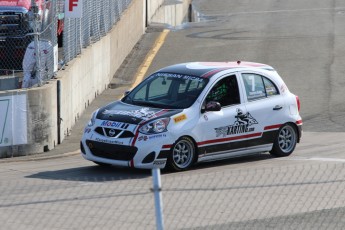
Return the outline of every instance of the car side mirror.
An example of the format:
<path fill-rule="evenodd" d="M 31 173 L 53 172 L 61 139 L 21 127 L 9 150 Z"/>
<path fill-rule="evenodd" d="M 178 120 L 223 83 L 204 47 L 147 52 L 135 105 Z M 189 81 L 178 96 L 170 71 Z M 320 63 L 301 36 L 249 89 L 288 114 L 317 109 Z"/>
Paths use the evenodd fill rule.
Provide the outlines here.
<path fill-rule="evenodd" d="M 221 104 L 219 102 L 213 101 L 209 101 L 211 102 L 208 102 L 202 112 L 211 111 L 220 111 L 221 109 Z"/>
<path fill-rule="evenodd" d="M 128 90 L 124 92 L 124 96 L 126 96 L 132 91 Z"/>

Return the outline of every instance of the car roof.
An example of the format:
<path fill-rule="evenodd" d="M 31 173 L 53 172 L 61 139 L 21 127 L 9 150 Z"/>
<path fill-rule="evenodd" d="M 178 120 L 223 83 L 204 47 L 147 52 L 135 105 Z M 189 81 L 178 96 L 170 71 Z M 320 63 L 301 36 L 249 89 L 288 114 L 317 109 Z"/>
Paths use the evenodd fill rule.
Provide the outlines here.
<path fill-rule="evenodd" d="M 182 63 L 168 66 L 159 70 L 158 72 L 170 73 L 187 75 L 196 76 L 204 78 L 210 78 L 214 75 L 224 70 L 230 70 L 228 69 L 238 70 L 249 69 L 253 70 L 258 69 L 263 69 L 273 71 L 275 70 L 270 66 L 265 64 L 252 62 L 247 62 L 237 61 L 235 62 L 196 62 Z"/>

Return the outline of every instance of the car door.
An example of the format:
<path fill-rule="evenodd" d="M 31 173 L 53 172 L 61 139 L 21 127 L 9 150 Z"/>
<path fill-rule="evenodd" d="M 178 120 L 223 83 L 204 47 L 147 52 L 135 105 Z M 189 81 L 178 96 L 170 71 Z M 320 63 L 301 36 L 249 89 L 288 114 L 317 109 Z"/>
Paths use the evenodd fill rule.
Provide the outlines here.
<path fill-rule="evenodd" d="M 246 140 L 250 139 L 253 132 L 251 128 L 246 122 L 242 120 L 242 115 L 246 113 L 246 109 L 242 102 L 240 90 L 238 83 L 238 77 L 234 74 L 219 78 L 210 88 L 205 97 L 203 103 L 204 106 L 211 101 L 219 102 L 221 105 L 221 111 L 212 111 L 200 112 L 200 117 L 197 125 L 194 131 L 195 135 L 199 137 L 198 145 L 199 153 L 199 161 L 225 158 L 237 155 L 238 152 L 246 148 Z"/>
<path fill-rule="evenodd" d="M 244 89 L 245 101 L 245 105 L 248 117 L 251 119 L 255 120 L 255 132 L 259 134 L 257 138 L 248 143 L 248 147 L 256 146 L 256 147 L 260 146 L 269 150 L 271 147 L 285 113 L 284 99 L 279 93 L 278 88 L 273 81 L 266 76 L 262 74 L 247 72 L 241 72 L 243 73 L 238 73 L 240 81 Z"/>

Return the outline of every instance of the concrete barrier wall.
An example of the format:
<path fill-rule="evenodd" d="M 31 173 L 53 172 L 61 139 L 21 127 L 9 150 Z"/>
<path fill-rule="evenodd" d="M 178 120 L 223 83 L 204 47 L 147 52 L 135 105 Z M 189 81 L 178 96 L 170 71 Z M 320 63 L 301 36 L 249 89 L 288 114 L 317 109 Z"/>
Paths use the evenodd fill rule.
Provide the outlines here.
<path fill-rule="evenodd" d="M 173 4 L 168 4 L 164 5 L 157 10 L 156 11 L 150 20 L 151 23 L 160 23 L 167 24 L 171 26 L 178 26 L 182 24 L 185 20 L 185 16 L 189 16 L 188 12 L 189 8 L 190 3 L 191 4 L 192 0 L 185 0 L 181 1 L 177 1 Z"/>
<path fill-rule="evenodd" d="M 22 90 L 0 91 L 0 99 L 8 98 L 12 101 L 8 115 L 10 115 L 7 119 L 7 131 L 2 129 L 1 131 L 6 133 L 3 139 L 10 139 L 10 144 L 12 139 L 16 139 L 15 135 L 23 135 L 24 131 L 27 140 L 23 143 L 19 145 L 15 145 L 0 147 L 0 158 L 26 155 L 43 152 L 54 148 L 57 143 L 57 108 L 56 104 L 57 100 L 56 93 L 56 82 L 52 81 L 47 84 L 39 88 L 35 88 L 27 90 Z M 24 95 L 25 101 L 24 107 L 19 107 L 16 104 L 16 97 Z M 24 121 L 20 120 L 18 113 L 24 114 L 25 116 Z"/>
<path fill-rule="evenodd" d="M 51 150 L 67 136 L 69 135 L 79 117 L 88 105 L 101 93 L 107 88 L 113 76 L 124 60 L 144 33 L 146 21 L 150 21 L 152 16 L 162 4 L 163 0 L 133 0 L 131 4 L 123 14 L 120 20 L 108 34 L 99 41 L 82 50 L 82 54 L 71 61 L 65 69 L 58 72 L 57 79 L 52 80 L 42 87 L 20 90 L 0 91 L 0 99 L 14 95 L 24 95 L 26 99 L 26 115 L 27 125 L 20 130 L 13 130 L 13 135 L 22 132 L 26 132 L 27 138 L 27 143 L 23 144 L 0 147 L 0 158 L 27 155 Z M 62 121 L 58 126 L 58 119 Z M 61 119 L 57 117 L 59 113 Z"/>
<path fill-rule="evenodd" d="M 34 153 L 38 153 L 50 150 L 54 148 L 57 144 L 57 106 L 56 81 L 51 81 L 42 87 L 33 89 L 27 90 L 28 112 L 28 141 L 29 145 L 20 146 L 18 149 L 18 155 L 24 155 Z"/>
<path fill-rule="evenodd" d="M 157 10 L 159 9 L 162 4 L 163 4 L 164 0 L 146 0 L 147 4 L 147 19 L 148 23 L 151 23 L 152 21 L 153 16 L 155 15 Z"/>

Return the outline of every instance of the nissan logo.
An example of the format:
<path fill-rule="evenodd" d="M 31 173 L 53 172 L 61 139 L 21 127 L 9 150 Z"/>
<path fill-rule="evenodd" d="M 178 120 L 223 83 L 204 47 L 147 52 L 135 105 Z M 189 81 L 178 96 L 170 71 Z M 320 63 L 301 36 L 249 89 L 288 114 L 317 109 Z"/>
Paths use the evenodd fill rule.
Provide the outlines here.
<path fill-rule="evenodd" d="M 117 132 L 113 129 L 109 130 L 109 134 L 108 132 L 109 136 L 113 137 L 116 133 Z"/>

